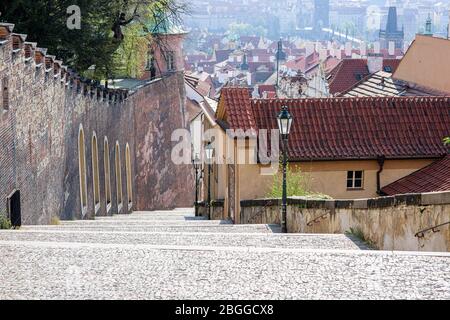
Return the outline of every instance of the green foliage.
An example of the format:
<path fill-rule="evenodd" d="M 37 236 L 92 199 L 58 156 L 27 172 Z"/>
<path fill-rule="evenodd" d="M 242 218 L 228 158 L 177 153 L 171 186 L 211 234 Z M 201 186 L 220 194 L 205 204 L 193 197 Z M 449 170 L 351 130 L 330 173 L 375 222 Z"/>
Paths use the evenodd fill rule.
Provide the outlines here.
<path fill-rule="evenodd" d="M 2 0 L 0 3 L 1 21 L 15 24 L 14 32 L 28 34 L 27 41 L 37 42 L 39 47 L 48 48 L 48 53 L 56 56 L 67 65 L 83 75 L 100 80 L 114 76 L 115 71 L 130 77 L 137 76 L 137 70 L 145 57 L 142 53 L 144 42 L 142 35 L 146 23 L 151 23 L 155 16 L 155 9 L 170 12 L 169 16 L 174 17 L 184 8 L 177 5 L 177 0 L 156 0 L 152 1 L 138 0 L 134 1 L 116 0 Z M 127 20 L 133 18 L 134 13 L 138 13 L 140 18 L 133 19 L 131 23 L 122 29 L 125 36 L 124 41 L 114 38 L 112 29 L 117 21 L 121 12 L 125 13 Z M 65 12 L 70 5 L 79 5 L 81 12 L 81 29 L 70 30 L 67 26 L 67 20 L 70 15 Z M 95 73 L 87 69 L 95 65 Z"/>
<path fill-rule="evenodd" d="M 60 221 L 59 217 L 55 216 L 54 216 L 51 218 L 50 225 L 60 225 Z"/>
<path fill-rule="evenodd" d="M 447 138 L 443 138 L 445 139 L 443 140 L 445 145 L 450 145 L 450 137 L 445 137 Z"/>
<path fill-rule="evenodd" d="M 116 50 L 119 44 L 112 41 L 111 36 L 111 30 L 118 13 L 122 10 L 123 0 L 103 0 L 2 0 L 0 4 L 1 17 L 2 21 L 16 24 L 14 31 L 28 35 L 27 40 L 37 42 L 40 47 L 48 48 L 48 53 L 55 55 L 71 67 L 81 72 L 87 70 L 90 66 L 95 65 L 101 70 L 108 70 L 110 66 L 109 58 Z M 67 28 L 67 20 L 69 16 L 66 12 L 67 8 L 72 5 L 78 5 L 81 10 L 81 29 L 71 30 Z"/>
<path fill-rule="evenodd" d="M 0 229 L 10 229 L 12 228 L 11 221 L 4 216 L 2 215 L 0 215 Z"/>
<path fill-rule="evenodd" d="M 233 23 L 229 25 L 229 34 L 228 36 L 229 40 L 237 40 L 242 36 L 266 36 L 268 31 L 264 28 L 260 26 L 255 27 L 249 24 L 243 23 Z"/>
<path fill-rule="evenodd" d="M 317 199 L 329 199 L 329 197 L 325 195 L 315 193 L 311 191 L 310 182 L 310 176 L 300 171 L 294 171 L 287 165 L 287 197 L 309 197 Z M 278 173 L 274 175 L 272 184 L 270 192 L 265 196 L 268 198 L 282 198 L 282 186 L 283 178 L 281 165 Z"/>
<path fill-rule="evenodd" d="M 119 78 L 126 77 L 139 78 L 142 74 L 143 66 L 145 65 L 147 57 L 147 53 L 149 40 L 146 36 L 142 34 L 142 28 L 140 24 L 132 24 L 124 30 L 124 39 L 120 46 L 114 55 L 114 76 Z"/>

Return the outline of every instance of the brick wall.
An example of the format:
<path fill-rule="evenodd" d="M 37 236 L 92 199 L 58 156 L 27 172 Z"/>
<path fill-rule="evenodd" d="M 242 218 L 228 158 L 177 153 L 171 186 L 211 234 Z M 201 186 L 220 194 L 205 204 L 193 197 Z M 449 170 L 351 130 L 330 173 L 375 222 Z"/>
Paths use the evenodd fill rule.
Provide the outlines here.
<path fill-rule="evenodd" d="M 81 82 L 79 77 L 34 44 L 22 43 L 22 49 L 13 51 L 12 42 L 14 35 L 10 34 L 7 41 L 0 45 L 0 80 L 8 78 L 9 109 L 5 111 L 0 105 L 0 214 L 5 215 L 7 210 L 6 197 L 15 189 L 21 190 L 22 224 L 48 224 L 55 215 L 63 219 L 92 218 L 96 215 L 104 215 L 118 213 L 116 186 L 116 175 L 114 162 L 116 141 L 120 146 L 121 170 L 124 205 L 120 213 L 128 213 L 126 157 L 126 143 L 130 146 L 133 198 L 133 209 L 159 209 L 193 205 L 193 196 L 184 188 L 190 188 L 192 176 L 190 166 L 176 167 L 170 160 L 170 139 L 173 128 L 185 128 L 184 113 L 184 86 L 182 74 L 175 74 L 148 84 L 136 92 L 106 89 Z M 87 205 L 86 216 L 81 213 L 78 137 L 81 126 L 85 136 L 85 150 L 87 169 Z M 94 132 L 97 138 L 100 197 L 100 208 L 95 212 L 93 195 L 92 146 L 91 142 Z M 105 193 L 104 152 L 104 138 L 108 138 L 111 175 L 111 209 L 107 212 Z"/>
<path fill-rule="evenodd" d="M 135 108 L 135 140 L 136 164 L 139 169 L 136 176 L 137 190 L 140 196 L 137 205 L 138 210 L 170 209 L 177 207 L 192 207 L 194 202 L 194 174 L 192 165 L 175 165 L 171 160 L 172 147 L 178 142 L 172 142 L 172 132 L 177 129 L 188 127 L 185 106 L 184 78 L 182 73 L 178 73 L 171 76 L 142 89 L 136 93 L 134 98 Z"/>
<path fill-rule="evenodd" d="M 293 233 L 345 233 L 353 230 L 358 231 L 378 249 L 387 250 L 432 251 L 450 251 L 450 224 L 446 224 L 450 221 L 450 192 L 438 193 L 419 194 L 356 200 L 307 200 L 299 198 L 288 198 L 287 222 L 288 232 Z M 280 209 L 281 201 L 277 199 L 268 199 L 264 200 L 241 201 L 241 223 L 260 224 L 280 224 Z M 434 231 L 429 230 L 416 237 L 417 232 L 445 223 Z"/>

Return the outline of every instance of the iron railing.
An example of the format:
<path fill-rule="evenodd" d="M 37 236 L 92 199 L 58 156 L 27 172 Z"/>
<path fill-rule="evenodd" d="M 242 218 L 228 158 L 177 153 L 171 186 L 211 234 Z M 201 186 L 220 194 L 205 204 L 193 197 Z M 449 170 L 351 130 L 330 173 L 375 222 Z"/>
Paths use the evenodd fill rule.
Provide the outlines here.
<path fill-rule="evenodd" d="M 319 223 L 326 219 L 327 219 L 328 215 L 332 214 L 331 213 L 331 212 L 327 213 L 326 213 L 308 222 L 307 225 L 308 226 L 310 227 L 317 223 Z"/>
<path fill-rule="evenodd" d="M 429 232 L 431 232 L 436 233 L 441 231 L 437 228 L 439 228 L 446 225 L 450 224 L 450 220 L 449 222 L 444 223 L 419 231 L 415 234 L 415 237 L 420 238 L 424 238 L 426 233 Z"/>

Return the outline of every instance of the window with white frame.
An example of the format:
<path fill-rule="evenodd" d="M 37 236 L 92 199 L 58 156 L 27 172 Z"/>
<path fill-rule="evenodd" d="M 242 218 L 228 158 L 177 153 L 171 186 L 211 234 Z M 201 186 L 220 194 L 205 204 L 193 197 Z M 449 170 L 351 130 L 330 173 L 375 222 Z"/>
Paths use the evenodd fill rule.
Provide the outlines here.
<path fill-rule="evenodd" d="M 364 171 L 348 171 L 347 176 L 347 189 L 363 189 L 364 185 Z"/>
<path fill-rule="evenodd" d="M 173 51 L 169 51 L 164 55 L 166 56 L 167 70 L 168 71 L 174 71 L 176 70 L 175 59 L 175 55 Z"/>

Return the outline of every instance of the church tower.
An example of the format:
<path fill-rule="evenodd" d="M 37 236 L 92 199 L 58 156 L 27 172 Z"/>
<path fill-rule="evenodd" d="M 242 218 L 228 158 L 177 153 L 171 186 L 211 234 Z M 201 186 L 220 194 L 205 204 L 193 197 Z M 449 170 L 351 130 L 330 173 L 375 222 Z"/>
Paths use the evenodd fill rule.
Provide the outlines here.
<path fill-rule="evenodd" d="M 380 30 L 379 36 L 382 49 L 389 49 L 389 42 L 395 42 L 395 49 L 403 49 L 404 35 L 404 31 L 398 29 L 397 16 L 397 7 L 390 7 L 389 10 L 386 28 L 385 30 Z"/>
<path fill-rule="evenodd" d="M 146 60 L 145 69 L 142 77 L 144 80 L 157 78 L 172 73 L 180 71 L 184 71 L 183 46 L 183 42 L 188 32 L 184 31 L 181 27 L 177 25 L 166 15 L 163 12 L 157 23 L 149 23 L 146 27 L 148 32 L 149 44 Z"/>

